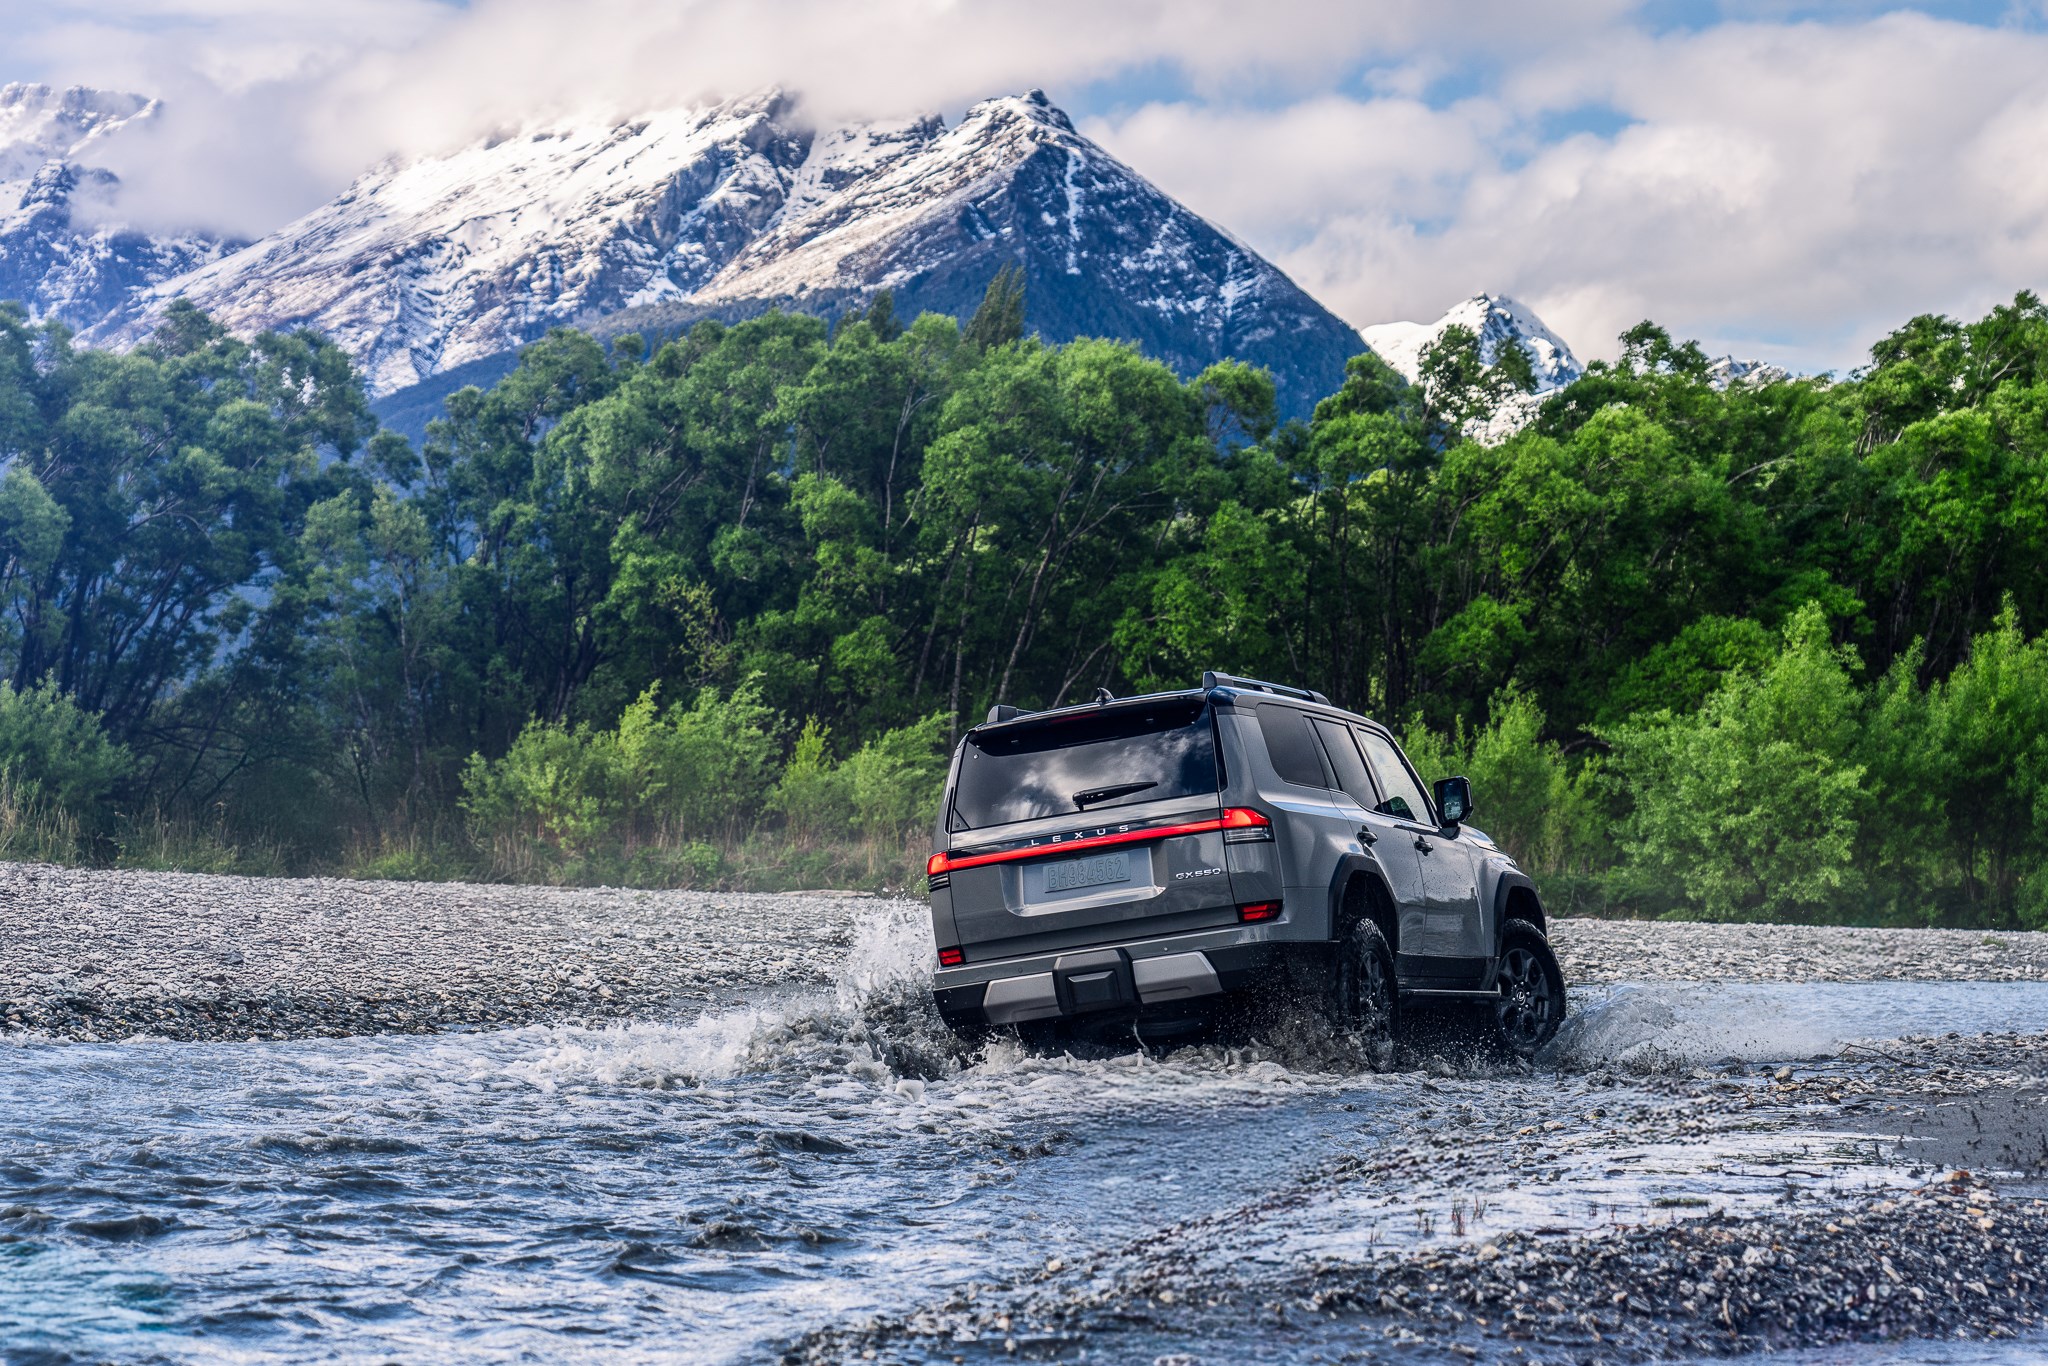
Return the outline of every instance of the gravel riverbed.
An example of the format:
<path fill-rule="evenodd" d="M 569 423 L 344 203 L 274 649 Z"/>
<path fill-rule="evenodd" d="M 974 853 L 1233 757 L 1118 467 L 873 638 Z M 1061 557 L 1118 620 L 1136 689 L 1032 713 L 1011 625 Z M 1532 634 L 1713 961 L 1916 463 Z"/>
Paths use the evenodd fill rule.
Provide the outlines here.
<path fill-rule="evenodd" d="M 257 878 L 0 864 L 0 1028 L 67 1038 L 251 1039 L 433 1031 L 454 1027 L 665 1016 L 774 989 L 824 981 L 843 957 L 859 918 L 900 904 L 852 893 L 741 894 Z M 1874 980 L 2048 981 L 2048 934 L 1906 929 L 1680 924 L 1566 919 L 1552 933 L 1570 982 Z"/>
<path fill-rule="evenodd" d="M 0 864 L 0 1020 L 7 1029 L 82 1040 L 148 1035 L 188 1040 L 295 1038 L 670 1015 L 769 989 L 822 981 L 844 957 L 855 922 L 875 898 L 827 894 L 754 895 L 241 877 Z"/>

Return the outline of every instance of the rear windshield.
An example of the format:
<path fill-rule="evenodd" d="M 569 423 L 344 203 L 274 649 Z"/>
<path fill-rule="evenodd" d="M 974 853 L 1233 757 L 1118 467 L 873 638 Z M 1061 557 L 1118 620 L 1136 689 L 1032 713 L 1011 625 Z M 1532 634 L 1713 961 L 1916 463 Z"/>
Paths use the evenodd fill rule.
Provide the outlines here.
<path fill-rule="evenodd" d="M 1086 713 L 970 737 L 965 747 L 949 816 L 949 831 L 966 831 L 1050 816 L 1096 812 L 1132 804 L 1215 793 L 1221 790 L 1213 726 L 1205 698 L 1191 698 L 1148 707 Z"/>

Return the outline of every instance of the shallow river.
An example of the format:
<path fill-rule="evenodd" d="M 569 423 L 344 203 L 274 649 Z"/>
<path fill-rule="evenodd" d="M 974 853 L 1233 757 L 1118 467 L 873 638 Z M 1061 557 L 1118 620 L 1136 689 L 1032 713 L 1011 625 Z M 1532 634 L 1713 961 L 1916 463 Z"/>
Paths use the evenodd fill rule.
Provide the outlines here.
<path fill-rule="evenodd" d="M 871 926 L 834 989 L 671 1025 L 245 1044 L 15 1042 L 0 1047 L 0 1361 L 38 1361 L 763 1360 L 805 1329 L 928 1304 L 963 1282 L 1007 1279 L 1193 1216 L 1242 1206 L 1312 1163 L 1396 1136 L 1432 1082 L 1419 1074 L 1375 1075 L 1282 1050 L 1203 1049 L 1093 1061 L 1035 1058 L 1003 1046 L 964 1061 L 918 1009 L 924 936 L 913 922 Z M 1554 1064 L 1578 1068 L 1654 1055 L 1701 1061 L 1826 1058 L 1846 1041 L 1930 1031 L 2048 1028 L 2048 988 L 2034 983 L 1589 989 Z M 1248 1232 L 1233 1255 L 1276 1262 L 1451 1234 L 1359 1202 L 1290 1209 Z M 1582 1184 L 1492 1204 L 1493 1225 L 1552 1218 L 1569 1201 L 1624 1219 L 1687 1185 L 1706 1155 L 1663 1155 L 1629 1179 L 1590 1163 Z M 1808 1362 L 1981 1363 L 2040 1359 L 1930 1346 L 1888 1356 L 1814 1354 Z M 1716 1202 L 1741 1203 L 1744 1161 L 1754 1162 L 1760 1199 L 1779 1154 L 1714 1152 Z M 1483 1103 L 1544 1111 L 1542 1074 L 1467 1089 Z M 1904 1179 L 1845 1167 L 1832 1180 Z"/>

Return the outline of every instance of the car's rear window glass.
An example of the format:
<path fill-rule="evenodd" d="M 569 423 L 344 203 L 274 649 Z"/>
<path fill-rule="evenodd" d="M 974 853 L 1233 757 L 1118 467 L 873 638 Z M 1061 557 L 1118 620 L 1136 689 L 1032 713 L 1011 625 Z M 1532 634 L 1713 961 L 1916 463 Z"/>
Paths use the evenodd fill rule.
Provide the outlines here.
<path fill-rule="evenodd" d="M 1148 707 L 1117 708 L 999 729 L 968 737 L 947 822 L 951 831 L 973 830 L 1044 817 L 1094 812 L 1158 800 L 1218 793 L 1220 780 L 1213 724 L 1205 699 L 1194 698 Z"/>
<path fill-rule="evenodd" d="M 1317 754 L 1316 743 L 1307 728 L 1307 719 L 1303 713 L 1283 706 L 1260 706 L 1256 713 L 1261 734 L 1276 774 L 1281 780 L 1292 784 L 1319 789 L 1326 787 L 1325 774 Z"/>

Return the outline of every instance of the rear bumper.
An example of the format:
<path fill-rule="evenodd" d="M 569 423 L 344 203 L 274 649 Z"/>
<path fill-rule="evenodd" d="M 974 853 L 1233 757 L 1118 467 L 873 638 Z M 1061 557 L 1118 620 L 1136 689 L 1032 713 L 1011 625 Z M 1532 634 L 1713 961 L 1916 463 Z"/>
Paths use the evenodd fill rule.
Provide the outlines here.
<path fill-rule="evenodd" d="M 975 1029 L 1053 1020 L 1185 1015 L 1200 1012 L 1237 993 L 1315 988 L 1326 982 L 1332 959 L 1329 943 L 1268 937 L 1274 927 L 1238 928 L 1016 960 L 939 973 L 933 992 L 941 1014 L 954 1028 Z M 981 980 L 958 981 L 969 974 Z"/>

